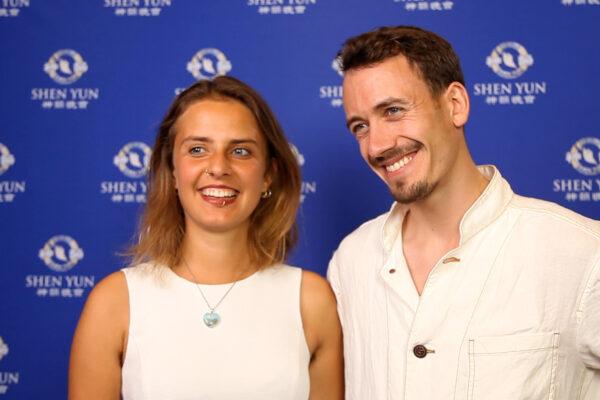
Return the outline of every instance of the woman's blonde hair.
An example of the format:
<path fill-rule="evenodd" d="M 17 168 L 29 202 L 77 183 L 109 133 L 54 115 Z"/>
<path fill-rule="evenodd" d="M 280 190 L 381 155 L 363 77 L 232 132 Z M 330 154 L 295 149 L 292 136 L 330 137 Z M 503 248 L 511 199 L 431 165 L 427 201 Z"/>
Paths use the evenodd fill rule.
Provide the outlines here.
<path fill-rule="evenodd" d="M 256 119 L 259 128 L 266 140 L 267 150 L 267 167 L 272 179 L 270 189 L 273 195 L 262 199 L 250 217 L 248 244 L 250 261 L 260 268 L 283 262 L 287 254 L 296 242 L 297 234 L 295 219 L 300 200 L 301 179 L 298 164 L 281 127 L 267 104 L 257 92 L 236 78 L 223 76 L 210 80 L 199 81 L 178 95 L 171 105 L 160 126 L 153 149 L 148 176 L 148 198 L 139 229 L 139 241 L 128 252 L 134 263 L 149 262 L 173 267 L 181 261 L 181 250 L 185 229 L 184 213 L 175 188 L 173 172 L 173 150 L 176 133 L 173 128 L 177 120 L 192 103 L 208 99 L 217 99 L 238 101 L 249 109 Z"/>

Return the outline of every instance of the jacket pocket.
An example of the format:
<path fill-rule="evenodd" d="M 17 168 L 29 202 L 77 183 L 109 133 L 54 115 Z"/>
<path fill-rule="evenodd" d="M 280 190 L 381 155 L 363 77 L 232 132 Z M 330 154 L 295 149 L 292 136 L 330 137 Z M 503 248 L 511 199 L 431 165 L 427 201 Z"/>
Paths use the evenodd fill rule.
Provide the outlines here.
<path fill-rule="evenodd" d="M 539 334 L 515 335 L 473 338 L 468 340 L 469 350 L 469 382 L 467 400 L 554 400 L 555 382 L 559 341 L 559 333 L 541 333 Z"/>

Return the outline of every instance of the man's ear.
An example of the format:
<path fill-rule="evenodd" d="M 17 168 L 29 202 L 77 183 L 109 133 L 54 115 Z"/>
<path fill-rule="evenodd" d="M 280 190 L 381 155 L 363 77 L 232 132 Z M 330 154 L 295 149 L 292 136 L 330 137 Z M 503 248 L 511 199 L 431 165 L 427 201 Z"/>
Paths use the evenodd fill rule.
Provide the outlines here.
<path fill-rule="evenodd" d="M 466 88 L 458 82 L 453 82 L 448 87 L 444 95 L 447 104 L 448 104 L 450 115 L 452 122 L 456 128 L 462 128 L 467 122 L 469 116 L 470 106 L 470 100 Z"/>

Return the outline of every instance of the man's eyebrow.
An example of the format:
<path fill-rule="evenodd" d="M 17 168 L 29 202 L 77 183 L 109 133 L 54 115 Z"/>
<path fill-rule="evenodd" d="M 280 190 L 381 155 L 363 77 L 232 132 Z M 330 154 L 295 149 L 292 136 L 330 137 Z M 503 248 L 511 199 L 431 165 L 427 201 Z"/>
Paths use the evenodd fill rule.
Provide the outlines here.
<path fill-rule="evenodd" d="M 363 120 L 363 118 L 356 116 L 354 116 L 350 118 L 346 121 L 346 126 L 348 130 L 351 130 L 351 126 L 354 122 Z"/>
<path fill-rule="evenodd" d="M 380 112 L 388 107 L 392 105 L 396 105 L 407 106 L 411 103 L 405 99 L 401 98 L 389 97 L 376 104 L 372 109 L 375 112 Z M 350 127 L 354 122 L 363 120 L 363 118 L 356 116 L 352 116 L 346 121 L 346 125 L 349 130 Z"/>

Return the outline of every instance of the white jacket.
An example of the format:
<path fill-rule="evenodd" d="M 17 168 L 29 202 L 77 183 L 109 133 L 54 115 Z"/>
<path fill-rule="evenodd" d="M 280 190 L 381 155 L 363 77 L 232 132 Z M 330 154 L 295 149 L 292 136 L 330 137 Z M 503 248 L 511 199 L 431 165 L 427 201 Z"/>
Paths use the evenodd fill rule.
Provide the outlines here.
<path fill-rule="evenodd" d="M 387 213 L 364 224 L 344 239 L 330 262 L 328 277 L 336 295 L 344 333 L 347 400 L 499 400 L 600 399 L 600 224 L 552 203 L 515 195 L 495 167 L 487 166 L 480 169 L 490 180 L 487 188 L 464 216 L 460 225 L 460 245 L 440 259 L 431 272 L 421 296 L 416 291 L 402 252 L 401 226 L 406 208 L 398 203 Z"/>

